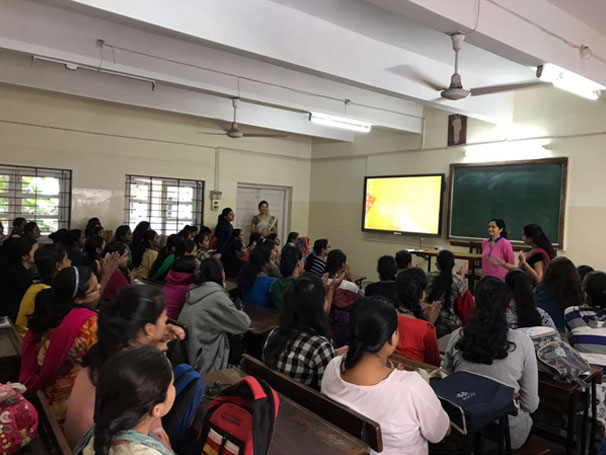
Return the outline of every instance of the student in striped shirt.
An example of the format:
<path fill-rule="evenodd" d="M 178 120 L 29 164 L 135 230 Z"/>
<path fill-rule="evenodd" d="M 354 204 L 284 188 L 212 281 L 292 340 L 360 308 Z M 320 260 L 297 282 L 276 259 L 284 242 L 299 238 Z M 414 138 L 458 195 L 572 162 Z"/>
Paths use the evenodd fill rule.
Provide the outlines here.
<path fill-rule="evenodd" d="M 586 296 L 585 306 L 575 306 L 567 308 L 564 313 L 567 332 L 572 345 L 589 363 L 602 366 L 606 372 L 606 273 L 598 271 L 588 273 L 583 282 L 583 286 Z"/>
<path fill-rule="evenodd" d="M 319 239 L 314 242 L 312 253 L 306 258 L 305 270 L 320 278 L 322 277 L 326 270 L 326 259 L 331 249 L 327 239 Z"/>

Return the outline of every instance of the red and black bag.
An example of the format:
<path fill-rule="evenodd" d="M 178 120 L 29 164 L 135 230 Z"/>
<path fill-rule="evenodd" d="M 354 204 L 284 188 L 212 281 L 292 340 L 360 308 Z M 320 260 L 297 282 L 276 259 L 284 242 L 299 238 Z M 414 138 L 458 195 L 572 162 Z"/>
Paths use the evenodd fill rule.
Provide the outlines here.
<path fill-rule="evenodd" d="M 243 378 L 237 383 L 223 390 L 210 404 L 203 421 L 202 427 L 193 446 L 192 455 L 266 455 L 272 439 L 279 408 L 279 398 L 276 392 L 264 381 L 251 376 Z"/>

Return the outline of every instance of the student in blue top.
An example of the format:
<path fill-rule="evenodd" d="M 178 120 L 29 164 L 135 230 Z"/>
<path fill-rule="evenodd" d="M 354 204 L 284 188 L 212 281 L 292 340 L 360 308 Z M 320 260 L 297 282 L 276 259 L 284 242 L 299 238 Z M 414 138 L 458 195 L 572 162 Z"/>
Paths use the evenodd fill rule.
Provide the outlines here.
<path fill-rule="evenodd" d="M 535 296 L 537 307 L 541 308 L 547 312 L 559 330 L 563 330 L 565 326 L 564 312 L 568 307 L 575 306 L 582 306 L 584 298 L 580 277 L 572 261 L 565 257 L 557 257 L 548 264 L 543 277 L 542 281 L 537 288 Z"/>
<path fill-rule="evenodd" d="M 271 251 L 262 245 L 258 245 L 251 253 L 248 261 L 240 270 L 237 278 L 238 286 L 241 290 L 242 294 L 242 298 L 245 302 L 266 307 L 274 307 L 270 292 L 270 288 L 272 284 L 276 279 L 266 275 L 272 270 L 273 265 L 270 260 L 271 255 Z"/>

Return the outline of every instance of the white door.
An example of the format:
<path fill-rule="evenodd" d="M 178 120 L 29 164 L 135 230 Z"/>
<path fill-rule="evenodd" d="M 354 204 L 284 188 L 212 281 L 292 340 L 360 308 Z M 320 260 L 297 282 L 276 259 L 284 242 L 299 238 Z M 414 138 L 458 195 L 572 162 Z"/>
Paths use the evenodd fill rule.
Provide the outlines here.
<path fill-rule="evenodd" d="M 237 204 L 234 224 L 235 228 L 243 229 L 246 240 L 250 234 L 250 230 L 252 218 L 258 213 L 258 205 L 260 201 L 264 200 L 268 202 L 270 215 L 278 217 L 278 235 L 283 245 L 288 233 L 288 229 L 290 224 L 288 206 L 289 188 L 279 187 L 267 187 L 245 184 L 238 184 L 237 191 Z"/>

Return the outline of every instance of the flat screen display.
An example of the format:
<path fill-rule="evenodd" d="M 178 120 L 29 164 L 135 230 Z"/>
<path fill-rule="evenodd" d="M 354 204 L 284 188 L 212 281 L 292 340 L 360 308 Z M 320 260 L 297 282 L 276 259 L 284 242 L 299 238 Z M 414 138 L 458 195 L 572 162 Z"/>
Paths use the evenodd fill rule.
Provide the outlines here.
<path fill-rule="evenodd" d="M 365 177 L 362 230 L 367 231 L 375 231 L 427 235 L 439 235 L 441 226 L 442 201 L 444 174 L 424 175 Z"/>

